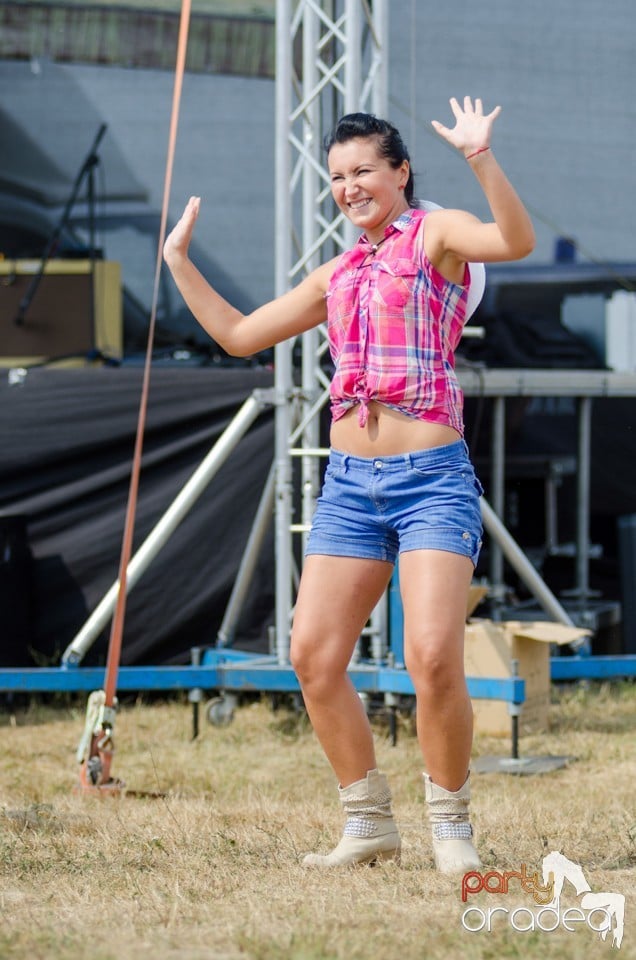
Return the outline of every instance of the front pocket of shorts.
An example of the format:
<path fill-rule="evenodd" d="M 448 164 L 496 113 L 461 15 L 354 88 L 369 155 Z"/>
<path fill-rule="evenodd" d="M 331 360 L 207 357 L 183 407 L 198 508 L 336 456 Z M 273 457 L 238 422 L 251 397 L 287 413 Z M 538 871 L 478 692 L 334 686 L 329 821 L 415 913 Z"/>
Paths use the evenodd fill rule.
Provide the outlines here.
<path fill-rule="evenodd" d="M 464 460 L 459 462 L 448 459 L 446 462 L 438 462 L 428 467 L 415 464 L 411 464 L 411 470 L 414 475 L 423 479 L 430 480 L 447 478 L 449 480 L 462 478 L 467 482 L 471 476 L 470 471 L 466 471 L 466 464 Z"/>
<path fill-rule="evenodd" d="M 327 464 L 324 475 L 324 483 L 329 479 L 336 479 L 342 477 L 346 472 L 344 464 L 338 464 L 330 461 Z"/>

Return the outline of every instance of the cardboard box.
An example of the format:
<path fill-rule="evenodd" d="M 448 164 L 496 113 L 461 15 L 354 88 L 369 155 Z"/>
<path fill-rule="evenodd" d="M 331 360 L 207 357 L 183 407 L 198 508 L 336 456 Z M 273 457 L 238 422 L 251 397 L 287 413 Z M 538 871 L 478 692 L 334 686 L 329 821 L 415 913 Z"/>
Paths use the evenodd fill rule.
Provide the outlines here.
<path fill-rule="evenodd" d="M 526 734 L 547 731 L 550 700 L 550 644 L 565 645 L 591 634 L 589 630 L 546 621 L 521 622 L 517 621 L 498 622 L 475 619 L 465 623 L 465 676 L 507 678 L 512 676 L 512 660 L 518 660 L 518 675 L 525 680 L 525 699 L 519 719 L 519 734 Z M 476 733 L 505 736 L 510 736 L 513 728 L 507 702 L 481 699 L 472 701 L 474 714 L 474 729 Z"/>

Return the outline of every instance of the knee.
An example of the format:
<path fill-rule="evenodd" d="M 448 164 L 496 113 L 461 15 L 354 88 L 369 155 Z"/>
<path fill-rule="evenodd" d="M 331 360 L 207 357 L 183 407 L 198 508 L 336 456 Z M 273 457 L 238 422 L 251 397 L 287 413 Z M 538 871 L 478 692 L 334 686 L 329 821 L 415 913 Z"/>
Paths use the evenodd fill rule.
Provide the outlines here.
<path fill-rule="evenodd" d="M 441 694 L 460 685 L 465 687 L 463 657 L 452 642 L 443 642 L 436 638 L 435 642 L 427 642 L 421 638 L 405 645 L 405 665 L 415 685 L 419 690 L 427 689 L 437 694 Z"/>
<path fill-rule="evenodd" d="M 319 639 L 297 634 L 292 632 L 290 648 L 290 662 L 302 687 L 319 682 L 324 672 L 319 643 Z"/>
<path fill-rule="evenodd" d="M 346 665 L 343 669 L 338 661 L 327 655 L 320 637 L 300 635 L 292 632 L 290 648 L 290 661 L 293 669 L 303 690 L 317 696 L 324 694 L 328 696 L 337 677 L 346 670 Z"/>
<path fill-rule="evenodd" d="M 311 651 L 292 634 L 290 648 L 290 659 L 291 665 L 299 681 L 302 683 L 305 677 L 309 675 L 312 671 L 312 660 Z"/>

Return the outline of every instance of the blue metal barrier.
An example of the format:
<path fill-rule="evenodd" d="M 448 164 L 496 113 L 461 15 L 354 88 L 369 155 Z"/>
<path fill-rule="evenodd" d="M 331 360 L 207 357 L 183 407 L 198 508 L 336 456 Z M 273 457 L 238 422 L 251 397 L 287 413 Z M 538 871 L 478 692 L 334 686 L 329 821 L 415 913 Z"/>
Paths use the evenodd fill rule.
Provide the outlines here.
<path fill-rule="evenodd" d="M 279 665 L 272 657 L 256 657 L 252 654 L 235 651 L 210 649 L 204 653 L 203 662 L 200 666 L 155 666 L 121 667 L 118 674 L 117 691 L 167 691 L 200 689 L 239 692 L 300 692 L 300 686 L 291 666 Z M 91 691 L 103 687 L 105 668 L 69 666 L 65 668 L 0 668 L 0 691 L 26 693 Z M 387 693 L 412 696 L 414 691 L 411 679 L 404 669 L 362 662 L 349 669 L 349 675 L 357 691 L 361 693 Z M 517 704 L 525 702 L 525 684 L 522 678 L 468 678 L 468 688 L 471 698 L 502 700 Z"/>
<path fill-rule="evenodd" d="M 609 656 L 589 655 L 590 656 L 551 657 L 551 681 L 560 681 L 580 679 L 592 679 L 596 680 L 629 678 L 636 677 L 636 656 L 628 655 L 613 655 Z"/>

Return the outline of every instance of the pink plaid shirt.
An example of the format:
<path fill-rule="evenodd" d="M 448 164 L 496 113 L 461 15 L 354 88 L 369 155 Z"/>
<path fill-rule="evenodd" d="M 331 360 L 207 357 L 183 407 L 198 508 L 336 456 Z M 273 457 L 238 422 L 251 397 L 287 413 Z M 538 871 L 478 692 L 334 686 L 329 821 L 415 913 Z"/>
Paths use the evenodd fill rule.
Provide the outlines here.
<path fill-rule="evenodd" d="M 367 239 L 363 235 L 354 247 L 340 257 L 326 294 L 329 343 L 335 371 L 330 388 L 332 418 L 334 423 L 356 404 L 360 405 L 359 422 L 362 427 L 367 423 L 369 402 L 375 400 L 415 418 L 451 426 L 463 436 L 463 396 L 454 371 L 454 353 L 460 340 L 464 323 L 470 273 L 467 269 L 465 286 L 448 282 L 427 259 L 418 232 L 424 228 L 425 211 L 410 208 L 386 229 L 385 238 L 374 255 Z"/>

